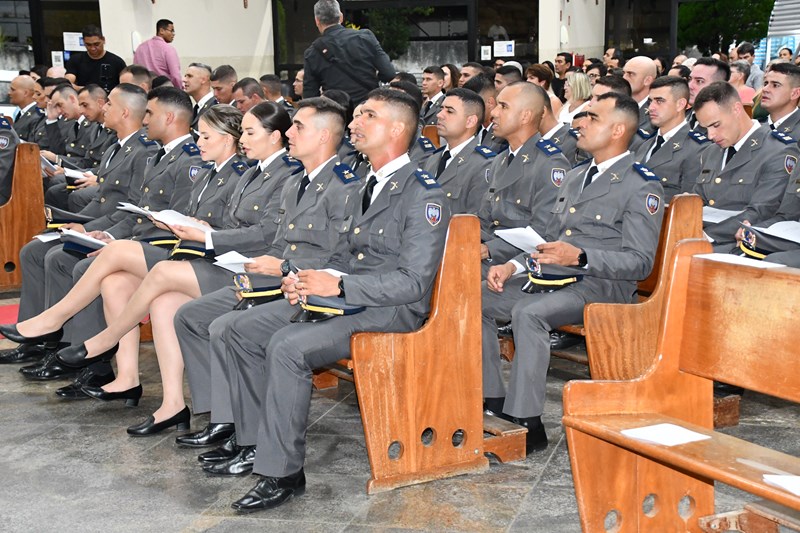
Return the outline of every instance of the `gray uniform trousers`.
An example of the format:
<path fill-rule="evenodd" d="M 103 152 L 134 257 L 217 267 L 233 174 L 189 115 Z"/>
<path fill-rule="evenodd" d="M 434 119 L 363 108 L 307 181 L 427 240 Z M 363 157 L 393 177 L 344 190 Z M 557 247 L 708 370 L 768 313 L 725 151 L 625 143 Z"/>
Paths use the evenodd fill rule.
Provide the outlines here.
<path fill-rule="evenodd" d="M 350 356 L 350 337 L 354 332 L 364 331 L 406 332 L 418 328 L 423 321 L 407 310 L 397 307 L 371 307 L 355 315 L 336 317 L 321 323 L 291 324 L 290 319 L 297 310 L 284 299 L 256 307 L 238 317 L 224 334 L 227 348 L 227 371 L 231 386 L 231 398 L 238 443 L 245 445 L 257 444 L 265 452 L 256 454 L 254 471 L 260 474 L 279 477 L 295 473 L 303 467 L 305 456 L 305 439 L 312 389 L 312 371 Z M 257 441 L 252 439 L 257 429 Z"/>
<path fill-rule="evenodd" d="M 506 397 L 503 412 L 516 418 L 527 418 L 541 415 L 544 409 L 547 373 L 550 359 L 550 331 L 564 325 L 582 322 L 585 304 L 592 302 L 627 301 L 623 298 L 612 299 L 608 292 L 600 290 L 600 284 L 587 278 L 583 281 L 554 292 L 529 294 L 520 290 L 528 278 L 525 274 L 507 281 L 501 294 L 490 291 L 484 282 L 482 289 L 482 310 L 483 392 L 485 398 L 499 398 Z M 515 350 L 507 394 L 502 374 L 499 342 L 497 332 L 497 322 L 513 322 Z"/>

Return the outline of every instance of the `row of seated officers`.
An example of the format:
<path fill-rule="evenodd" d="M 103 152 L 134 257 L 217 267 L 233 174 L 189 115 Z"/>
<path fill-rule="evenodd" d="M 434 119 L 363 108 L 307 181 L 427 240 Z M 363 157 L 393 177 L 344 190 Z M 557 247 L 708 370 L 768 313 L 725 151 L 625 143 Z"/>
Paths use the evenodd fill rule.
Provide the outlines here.
<path fill-rule="evenodd" d="M 259 483 L 232 506 L 242 512 L 275 507 L 304 492 L 305 435 L 312 388 L 312 371 L 349 356 L 350 335 L 359 331 L 408 332 L 424 323 L 451 213 L 471 213 L 480 217 L 483 273 L 483 386 L 486 410 L 527 427 L 527 452 L 548 446 L 542 419 L 552 329 L 581 320 L 585 303 L 634 301 L 637 280 L 645 278 L 652 268 L 665 205 L 673 195 L 693 190 L 708 205 L 741 213 L 704 227 L 720 252 L 735 249 L 740 222 L 759 224 L 798 219 L 797 144 L 788 134 L 750 121 L 734 88 L 724 81 L 724 68 L 709 64 L 716 70 L 694 97 L 683 78 L 662 77 L 650 85 L 650 118 L 657 131 L 634 152 L 628 150 L 640 129 L 640 107 L 621 77 L 597 85 L 588 113 L 569 128 L 555 121 L 547 93 L 535 84 L 517 81 L 496 92 L 492 81 L 479 76 L 446 94 L 436 125 L 443 147 L 428 149 L 419 140 L 420 104 L 400 86 L 376 89 L 357 108 L 349 125 L 341 105 L 326 97 L 303 99 L 291 120 L 285 106 L 265 101 L 242 113 L 228 105 L 212 106 L 197 119 L 197 145 L 192 140 L 193 105 L 185 91 L 166 87 L 149 92 L 125 82 L 111 92 L 103 108 L 103 125 L 116 133 L 95 168 L 98 185 L 68 227 L 108 243 L 85 256 L 55 241 L 34 240 L 22 249 L 23 282 L 18 323 L 0 326 L 0 333 L 21 345 L 0 355 L 5 363 L 37 362 L 20 370 L 27 378 L 44 380 L 79 375 L 57 393 L 64 398 L 94 398 L 137 405 L 140 397 L 138 323 L 149 314 L 163 385 L 163 404 L 144 421 L 128 428 L 130 436 L 150 436 L 170 428 L 189 429 L 191 415 L 182 393 L 185 366 L 195 413 L 210 412 L 210 423 L 199 432 L 176 437 L 179 446 L 219 446 L 198 456 L 203 469 L 212 475 L 260 474 Z M 174 209 L 215 230 L 164 224 L 116 209 L 120 200 L 155 211 Z M 501 376 L 497 324 L 511 322 L 517 350 L 507 387 Z M 530 254 L 497 237 L 497 230 L 530 226 L 547 240 Z M 234 250 L 254 259 L 232 285 L 230 272 L 212 264 L 213 257 Z M 791 70 L 782 76 L 796 91 L 800 77 Z M 70 221 L 68 209 L 52 220 Z M 708 133 L 692 130 L 691 118 Z M 485 141 L 499 143 L 499 154 Z M 117 374 L 109 365 L 116 356 Z"/>

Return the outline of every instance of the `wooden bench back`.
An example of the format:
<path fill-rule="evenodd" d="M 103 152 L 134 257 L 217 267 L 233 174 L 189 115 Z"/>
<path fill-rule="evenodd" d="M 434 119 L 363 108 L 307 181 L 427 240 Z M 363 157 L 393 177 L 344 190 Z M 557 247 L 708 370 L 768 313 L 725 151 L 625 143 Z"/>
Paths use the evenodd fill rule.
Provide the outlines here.
<path fill-rule="evenodd" d="M 669 351 L 678 349 L 680 353 L 680 369 L 685 372 L 800 403 L 800 358 L 798 352 L 800 337 L 800 270 L 785 267 L 770 269 L 728 264 L 701 257 L 692 257 L 687 277 L 687 287 L 684 294 L 678 294 L 668 310 L 668 319 L 678 318 L 682 323 L 680 344 L 666 338 L 665 356 L 670 357 Z"/>
<path fill-rule="evenodd" d="M 441 145 L 440 139 L 436 125 L 427 125 L 422 127 L 422 136 L 428 138 L 438 149 Z"/>
<path fill-rule="evenodd" d="M 433 289 L 429 319 L 420 330 L 408 333 L 356 333 L 351 338 L 352 364 L 372 475 L 367 487 L 370 493 L 462 473 L 487 469 L 488 463 L 483 452 L 482 376 L 481 369 L 481 303 L 479 221 L 474 215 L 456 215 L 451 218 L 443 257 Z"/>
<path fill-rule="evenodd" d="M 22 275 L 19 259 L 20 249 L 44 228 L 44 197 L 39 158 L 39 146 L 33 143 L 19 143 L 16 152 L 10 200 L 0 207 L 0 290 L 16 289 L 21 285 Z"/>

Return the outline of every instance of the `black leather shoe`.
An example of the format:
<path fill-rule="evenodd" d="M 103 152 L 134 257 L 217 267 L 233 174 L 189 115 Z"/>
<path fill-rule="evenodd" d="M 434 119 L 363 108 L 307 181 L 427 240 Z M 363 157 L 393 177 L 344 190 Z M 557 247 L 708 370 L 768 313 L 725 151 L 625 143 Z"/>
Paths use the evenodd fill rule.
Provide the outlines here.
<path fill-rule="evenodd" d="M 240 452 L 242 447 L 238 446 L 235 431 L 225 442 L 222 446 L 198 455 L 198 461 L 204 464 L 210 464 L 219 463 L 230 460 Z"/>
<path fill-rule="evenodd" d="M 57 389 L 55 394 L 61 399 L 70 400 L 84 400 L 91 398 L 80 389 L 84 386 L 89 386 L 100 387 L 111 382 L 116 378 L 114 372 L 109 363 L 100 363 L 91 365 L 83 369 L 73 383 L 64 387 Z"/>
<path fill-rule="evenodd" d="M 133 407 L 137 406 L 142 395 L 143 390 L 141 385 L 119 392 L 108 392 L 104 390 L 99 386 L 87 386 L 82 387 L 82 392 L 91 397 L 104 401 L 125 400 L 125 405 L 129 407 Z"/>
<path fill-rule="evenodd" d="M 513 332 L 512 325 L 510 322 L 502 326 L 498 327 L 498 336 L 503 337 L 513 337 Z"/>
<path fill-rule="evenodd" d="M 563 350 L 579 344 L 584 341 L 584 337 L 558 331 L 552 331 L 550 334 L 550 350 Z"/>
<path fill-rule="evenodd" d="M 209 423 L 202 431 L 183 435 L 176 437 L 176 444 L 187 447 L 202 447 L 211 446 L 227 440 L 235 431 L 233 423 Z"/>
<path fill-rule="evenodd" d="M 118 344 L 97 356 L 88 359 L 88 353 L 86 349 L 85 344 L 81 343 L 80 345 L 67 347 L 62 349 L 57 352 L 57 359 L 64 365 L 73 368 L 83 368 L 93 363 L 105 361 L 110 361 L 116 353 L 118 348 Z"/>
<path fill-rule="evenodd" d="M 293 497 L 298 497 L 304 495 L 306 482 L 302 468 L 298 473 L 288 476 L 279 478 L 266 476 L 242 498 L 233 503 L 231 507 L 240 513 L 246 513 L 278 507 Z"/>
<path fill-rule="evenodd" d="M 60 364 L 56 357 L 56 352 L 49 352 L 39 365 L 33 365 L 21 368 L 20 373 L 28 379 L 39 381 L 47 381 L 68 378 L 73 378 L 77 376 L 78 370 L 73 368 L 68 368 Z"/>
<path fill-rule="evenodd" d="M 0 364 L 14 364 L 34 362 L 39 362 L 45 357 L 46 352 L 44 343 L 25 343 L 13 348 L 0 351 Z"/>
<path fill-rule="evenodd" d="M 252 472 L 256 453 L 256 446 L 243 446 L 236 455 L 227 461 L 216 463 L 207 464 L 203 465 L 203 470 L 209 474 L 221 476 L 241 476 L 248 475 Z"/>
<path fill-rule="evenodd" d="M 188 407 L 184 407 L 179 413 L 161 422 L 155 423 L 153 415 L 149 416 L 147 420 L 137 425 L 131 426 L 127 429 L 127 433 L 132 436 L 147 436 L 156 434 L 175 425 L 178 431 L 185 431 L 189 429 L 191 415 Z"/>
<path fill-rule="evenodd" d="M 519 419 L 514 417 L 507 417 L 507 419 L 516 424 L 524 427 L 528 429 L 526 436 L 526 456 L 536 451 L 540 451 L 547 448 L 548 442 L 546 431 L 541 421 L 541 417 L 535 417 Z"/>
<path fill-rule="evenodd" d="M 0 325 L 0 333 L 7 339 L 20 344 L 31 344 L 47 342 L 59 342 L 63 335 L 63 330 L 61 327 L 57 331 L 34 337 L 28 337 L 21 335 L 17 329 L 16 324 L 7 324 L 3 325 Z"/>

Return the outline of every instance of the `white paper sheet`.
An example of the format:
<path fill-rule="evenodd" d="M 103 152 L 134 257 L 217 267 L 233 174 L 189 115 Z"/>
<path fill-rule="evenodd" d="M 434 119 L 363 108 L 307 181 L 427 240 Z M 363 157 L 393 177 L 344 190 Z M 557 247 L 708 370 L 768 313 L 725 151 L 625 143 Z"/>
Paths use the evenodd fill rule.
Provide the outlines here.
<path fill-rule="evenodd" d="M 255 260 L 247 257 L 235 251 L 231 251 L 215 257 L 214 265 L 232 272 L 237 273 L 245 272 L 245 264 L 254 263 Z"/>
<path fill-rule="evenodd" d="M 146 217 L 150 217 L 153 213 L 147 210 L 126 202 L 118 202 L 117 209 L 145 216 Z"/>
<path fill-rule="evenodd" d="M 800 476 L 794 475 L 784 475 L 764 474 L 763 478 L 766 483 L 779 487 L 796 495 L 800 496 Z"/>
<path fill-rule="evenodd" d="M 59 229 L 60 233 L 64 236 L 70 236 L 75 240 L 83 242 L 88 244 L 93 245 L 99 248 L 103 247 L 107 245 L 107 243 L 98 239 L 96 239 L 86 234 L 69 229 L 63 228 Z"/>
<path fill-rule="evenodd" d="M 679 445 L 697 441 L 709 439 L 710 437 L 687 429 L 677 425 L 668 423 L 664 423 L 654 425 L 620 431 L 626 436 L 647 442 L 669 446 Z"/>
<path fill-rule="evenodd" d="M 46 168 L 54 172 L 57 170 L 55 165 L 48 160 L 42 155 L 40 155 L 40 162 L 42 169 Z"/>
<path fill-rule="evenodd" d="M 34 236 L 34 238 L 44 243 L 55 241 L 60 239 L 60 234 L 56 232 L 45 233 Z"/>
<path fill-rule="evenodd" d="M 717 209 L 710 206 L 704 206 L 702 212 L 702 218 L 703 222 L 714 223 L 718 223 L 740 214 L 744 211 L 742 211 Z"/>
<path fill-rule="evenodd" d="M 496 230 L 494 234 L 501 238 L 510 244 L 522 250 L 527 253 L 531 253 L 537 249 L 535 247 L 546 242 L 536 231 L 529 226 L 525 228 L 512 228 L 504 230 Z"/>
<path fill-rule="evenodd" d="M 757 260 L 751 258 L 739 256 L 731 254 L 713 253 L 709 254 L 699 254 L 693 257 L 702 258 L 720 262 L 742 265 L 765 269 L 784 267 L 785 265 L 765 261 Z"/>
<path fill-rule="evenodd" d="M 64 171 L 65 176 L 75 179 L 86 179 L 84 172 L 76 170 L 65 168 Z"/>
<path fill-rule="evenodd" d="M 198 229 L 206 234 L 216 231 L 212 228 L 198 222 L 185 215 L 173 210 L 162 210 L 164 211 L 152 212 L 151 213 L 152 218 L 169 226 L 180 226 Z"/>
<path fill-rule="evenodd" d="M 800 222 L 794 221 L 782 221 L 774 224 L 767 228 L 757 227 L 753 228 L 761 232 L 761 233 L 784 239 L 796 243 L 800 243 Z"/>

